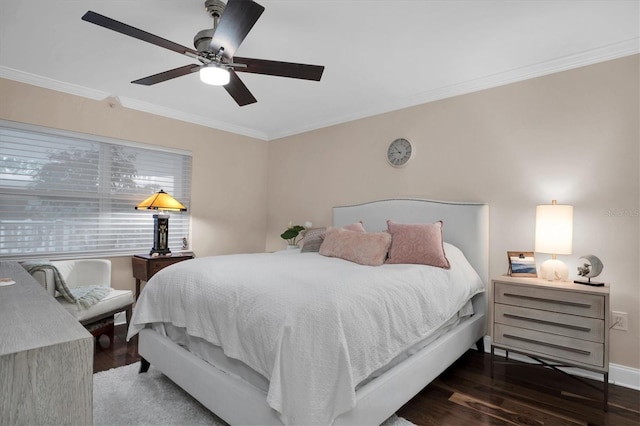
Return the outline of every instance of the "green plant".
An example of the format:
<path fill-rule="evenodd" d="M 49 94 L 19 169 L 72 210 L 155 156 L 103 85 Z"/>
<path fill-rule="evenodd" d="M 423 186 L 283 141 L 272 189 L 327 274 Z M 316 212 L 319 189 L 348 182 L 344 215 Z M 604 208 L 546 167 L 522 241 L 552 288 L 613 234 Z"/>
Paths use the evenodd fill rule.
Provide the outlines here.
<path fill-rule="evenodd" d="M 281 234 L 281 238 L 287 241 L 289 245 L 296 245 L 301 232 L 306 228 L 300 225 L 293 225 L 290 223 L 286 230 Z"/>

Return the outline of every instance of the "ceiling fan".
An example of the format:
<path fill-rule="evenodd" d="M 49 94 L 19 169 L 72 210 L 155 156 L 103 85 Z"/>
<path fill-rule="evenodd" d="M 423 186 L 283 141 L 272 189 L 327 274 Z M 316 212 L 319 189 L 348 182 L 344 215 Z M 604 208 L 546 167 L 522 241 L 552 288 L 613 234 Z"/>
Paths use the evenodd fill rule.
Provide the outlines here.
<path fill-rule="evenodd" d="M 133 84 L 151 85 L 199 71 L 201 80 L 207 84 L 222 85 L 237 103 L 242 106 L 257 102 L 255 98 L 235 72 L 245 72 L 309 80 L 320 81 L 325 66 L 321 66 L 233 56 L 235 52 L 264 11 L 264 7 L 251 0 L 229 0 L 226 4 L 220 0 L 205 0 L 205 8 L 213 19 L 213 28 L 199 31 L 194 38 L 195 50 L 173 42 L 89 10 L 82 16 L 83 20 L 199 60 L 201 64 L 191 64 L 132 81 Z"/>

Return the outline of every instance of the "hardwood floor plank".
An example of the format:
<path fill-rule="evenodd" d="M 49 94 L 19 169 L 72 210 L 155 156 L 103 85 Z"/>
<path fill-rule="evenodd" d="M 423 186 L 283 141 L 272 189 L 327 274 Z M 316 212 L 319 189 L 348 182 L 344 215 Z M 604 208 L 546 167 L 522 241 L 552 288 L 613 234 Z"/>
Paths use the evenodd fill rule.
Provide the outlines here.
<path fill-rule="evenodd" d="M 525 401 L 519 401 L 509 397 L 511 395 L 505 394 L 495 395 L 493 387 L 479 388 L 477 393 L 473 393 L 476 397 L 462 393 L 470 390 L 468 387 L 462 386 L 462 381 L 456 384 L 455 388 L 447 385 L 440 379 L 438 379 L 431 384 L 437 387 L 444 387 L 453 394 L 463 395 L 471 400 L 481 401 L 489 405 L 496 407 L 537 420 L 543 424 L 564 425 L 577 425 L 586 426 L 588 423 L 571 416 L 567 416 L 560 413 L 549 410 L 537 403 L 531 405 Z"/>
<path fill-rule="evenodd" d="M 614 385 L 610 385 L 610 411 L 605 413 L 601 408 L 602 394 L 557 372 L 539 367 L 535 368 L 529 367 L 520 368 L 508 367 L 508 371 L 500 372 L 497 367 L 493 380 L 489 375 L 490 355 L 470 351 L 451 368 L 425 389 L 441 386 L 450 394 L 457 392 L 470 395 L 482 401 L 499 406 L 504 403 L 509 410 L 518 411 L 507 404 L 521 404 L 523 410 L 534 410 L 579 424 L 608 425 L 639 425 L 640 417 L 635 411 L 640 405 L 640 392 Z M 572 389 L 578 394 L 594 395 L 593 400 L 572 400 L 562 395 L 562 389 Z M 418 401 L 414 398 L 402 408 L 408 408 L 413 404 L 429 405 L 429 401 Z M 496 424 L 494 419 L 482 422 L 468 424 Z M 407 414 L 406 418 L 418 424 L 411 416 Z"/>
<path fill-rule="evenodd" d="M 521 368 L 512 367 L 502 375 L 497 370 L 493 380 L 487 375 L 483 380 L 475 369 L 467 368 L 457 370 L 459 374 L 464 375 L 474 382 L 482 381 L 492 388 L 491 393 L 507 398 L 513 397 L 532 406 L 544 408 L 546 411 L 563 415 L 569 418 L 596 424 L 638 424 L 639 418 L 638 414 L 633 412 L 640 406 L 639 392 L 610 384 L 609 412 L 605 413 L 602 409 L 602 393 L 595 390 L 561 373 L 548 369 L 526 365 Z M 572 393 L 583 396 L 583 398 L 568 398 L 567 389 L 572 389 Z M 601 386 L 601 382 L 590 381 L 595 384 Z"/>
<path fill-rule="evenodd" d="M 432 426 L 449 425 L 453 426 L 468 425 L 489 425 L 504 426 L 512 424 L 498 418 L 494 418 L 482 412 L 466 407 L 460 405 L 450 401 L 451 392 L 441 388 L 429 386 L 424 389 L 409 402 L 398 411 L 399 415 L 409 420 L 418 425 L 425 426 Z"/>
<path fill-rule="evenodd" d="M 491 379 L 488 375 L 484 376 L 473 373 L 465 369 L 460 369 L 454 377 L 444 376 L 433 384 L 440 387 L 446 383 L 454 383 L 450 387 L 450 391 L 459 391 L 484 400 L 495 405 L 502 406 L 509 402 L 521 404 L 522 407 L 535 407 L 538 411 L 548 413 L 556 413 L 560 417 L 568 419 L 578 424 L 583 423 L 577 416 L 584 412 L 584 404 L 563 400 L 560 395 L 555 389 L 544 392 L 534 387 L 514 385 L 498 378 Z"/>
<path fill-rule="evenodd" d="M 571 426 L 587 426 L 588 422 L 583 422 L 550 413 L 545 410 L 541 410 L 526 404 L 522 404 L 510 399 L 504 399 L 502 404 L 498 405 L 489 404 L 485 401 L 470 396 L 455 392 L 448 400 L 477 409 L 495 417 L 517 424 L 535 425 L 536 424 L 542 425 Z"/>
<path fill-rule="evenodd" d="M 456 392 L 449 397 L 449 401 L 450 401 L 488 415 L 502 420 L 513 425 L 537 425 L 542 426 L 544 423 L 535 419 L 525 416 L 521 413 L 507 410 L 502 407 L 487 403 L 487 402 Z"/>
<path fill-rule="evenodd" d="M 138 362 L 139 358 L 137 351 L 137 336 L 133 338 L 130 342 L 126 342 L 126 327 L 122 325 L 115 326 L 114 341 L 112 344 L 106 336 L 101 336 L 94 346 L 94 373 Z"/>

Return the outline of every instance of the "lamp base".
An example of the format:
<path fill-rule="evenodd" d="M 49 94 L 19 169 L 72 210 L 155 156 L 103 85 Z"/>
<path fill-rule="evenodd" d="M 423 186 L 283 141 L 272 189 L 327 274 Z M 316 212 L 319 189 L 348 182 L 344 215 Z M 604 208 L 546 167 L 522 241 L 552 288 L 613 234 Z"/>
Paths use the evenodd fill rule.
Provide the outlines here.
<path fill-rule="evenodd" d="M 559 260 L 555 259 L 548 259 L 541 265 L 540 270 L 540 274 L 541 278 L 551 281 L 557 280 L 562 281 L 568 281 L 569 272 L 567 267 L 565 263 Z"/>
<path fill-rule="evenodd" d="M 164 250 L 157 250 L 153 248 L 152 247 L 149 254 L 152 256 L 171 256 L 172 252 L 168 249 Z"/>
<path fill-rule="evenodd" d="M 591 281 L 589 277 L 587 281 L 581 280 L 574 280 L 574 284 L 575 283 L 592 286 L 604 286 L 604 283 L 602 282 Z"/>
<path fill-rule="evenodd" d="M 168 231 L 169 215 L 161 214 L 153 214 L 154 222 L 154 245 L 150 252 L 150 255 L 171 255 L 171 251 L 168 247 Z"/>

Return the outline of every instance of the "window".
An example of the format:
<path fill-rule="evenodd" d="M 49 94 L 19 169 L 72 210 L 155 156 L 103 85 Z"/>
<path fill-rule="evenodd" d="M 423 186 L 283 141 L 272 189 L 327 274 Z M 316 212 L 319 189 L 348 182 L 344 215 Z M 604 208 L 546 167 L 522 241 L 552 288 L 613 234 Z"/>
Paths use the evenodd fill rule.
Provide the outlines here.
<path fill-rule="evenodd" d="M 83 257 L 124 255 L 149 251 L 153 245 L 153 211 L 134 211 L 134 206 L 153 193 L 163 189 L 190 209 L 191 156 L 189 152 L 161 148 L 76 133 L 61 131 L 0 120 L 0 259 L 23 259 L 31 257 Z M 189 236 L 190 221 L 188 212 L 170 214 L 169 245 L 174 251 L 182 247 L 182 238 Z"/>

